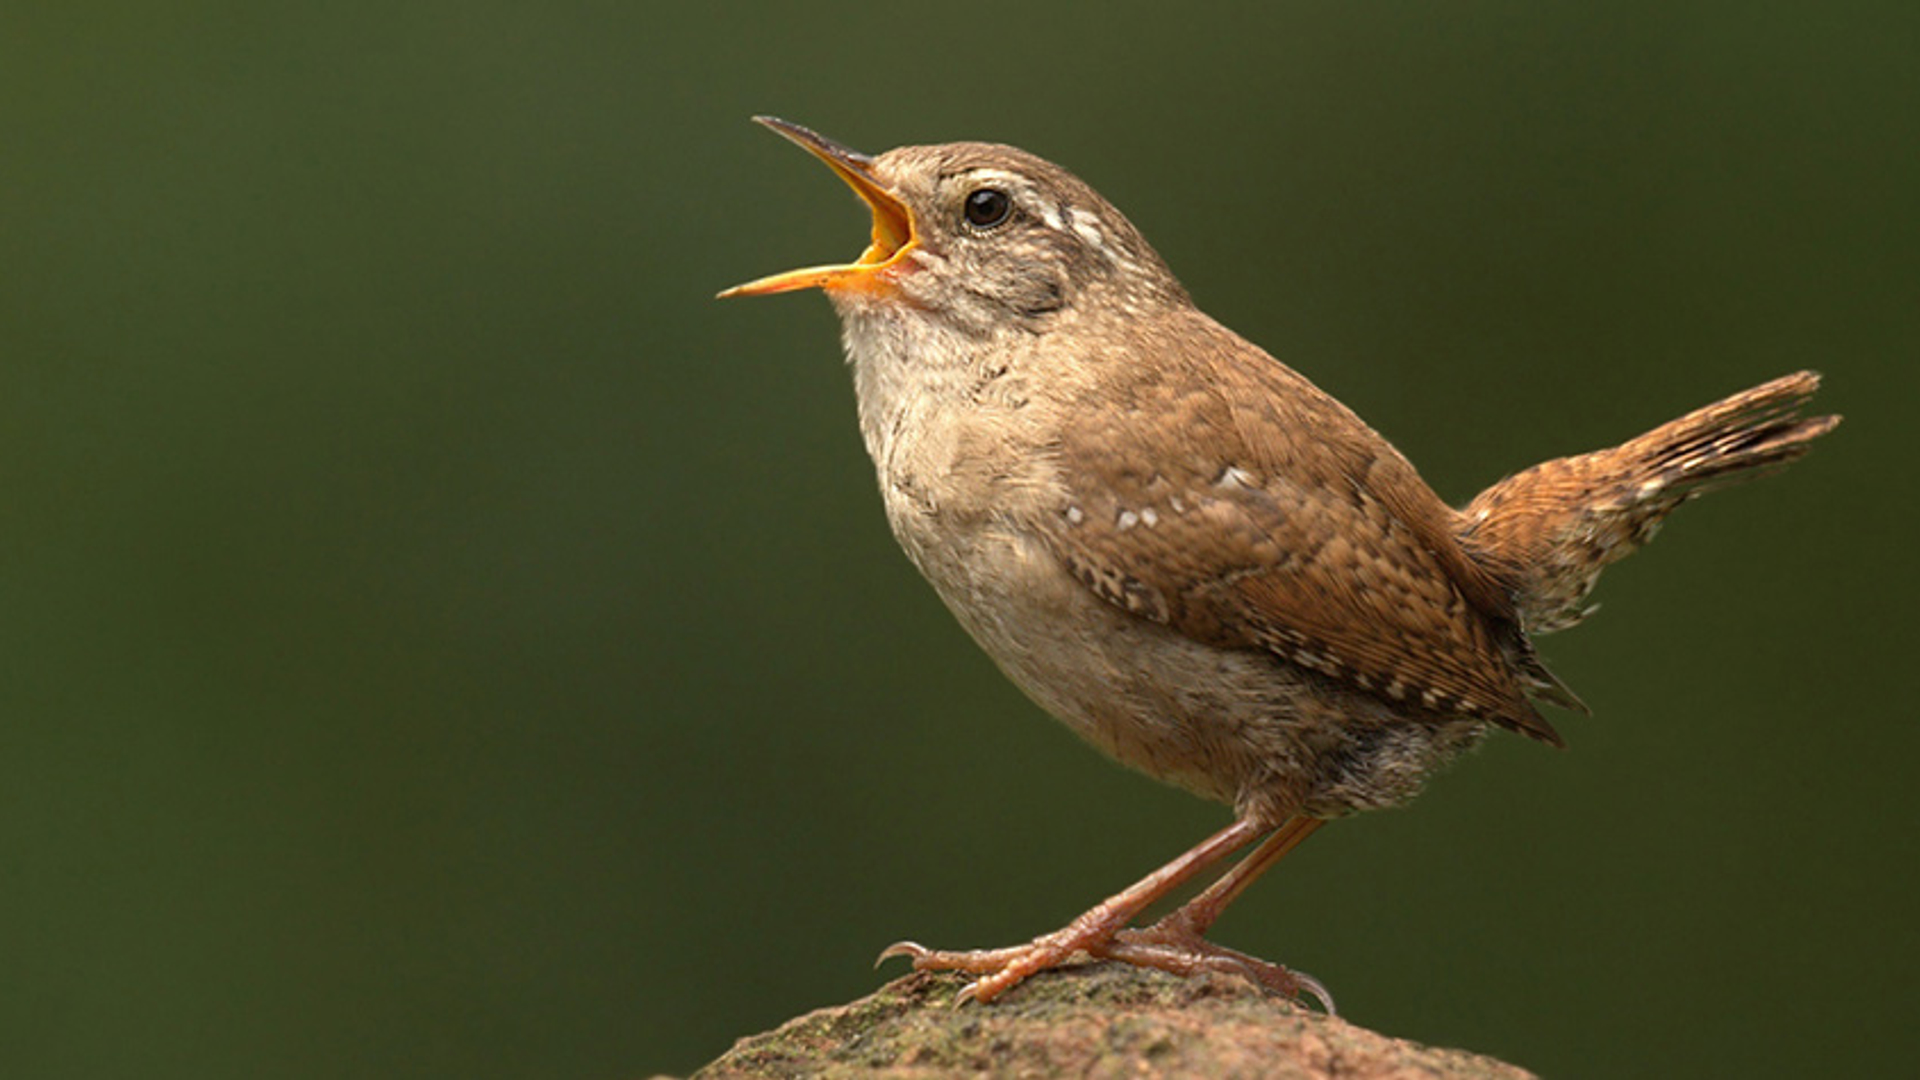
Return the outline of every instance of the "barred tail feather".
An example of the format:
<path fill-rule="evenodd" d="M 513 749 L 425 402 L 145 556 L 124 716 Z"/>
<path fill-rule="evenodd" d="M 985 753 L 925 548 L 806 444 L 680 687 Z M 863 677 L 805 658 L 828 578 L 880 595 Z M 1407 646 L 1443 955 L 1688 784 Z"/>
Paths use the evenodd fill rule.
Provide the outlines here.
<path fill-rule="evenodd" d="M 1817 373 L 1804 371 L 1746 390 L 1681 417 L 1614 448 L 1549 461 L 1508 478 L 1480 493 L 1459 517 L 1459 534 L 1466 547 L 1512 584 L 1523 627 L 1534 634 L 1572 626 L 1589 612 L 1582 604 L 1605 566 L 1627 556 L 1651 539 L 1663 519 L 1683 502 L 1710 491 L 1773 473 L 1806 454 L 1815 439 L 1833 429 L 1841 417 L 1798 415 L 1820 385 Z"/>

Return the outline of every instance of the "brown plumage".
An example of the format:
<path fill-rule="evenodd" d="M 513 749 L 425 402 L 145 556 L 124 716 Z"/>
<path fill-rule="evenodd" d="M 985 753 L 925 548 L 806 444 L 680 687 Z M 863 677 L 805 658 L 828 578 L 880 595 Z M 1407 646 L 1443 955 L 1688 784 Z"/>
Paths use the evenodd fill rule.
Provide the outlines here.
<path fill-rule="evenodd" d="M 1839 424 L 1839 416 L 1798 416 L 1821 382 L 1815 372 L 1803 371 L 1752 388 L 1685 415 L 1615 448 L 1545 462 L 1499 482 L 1477 496 L 1462 514 L 1457 533 L 1466 548 L 1512 582 L 1518 614 L 1528 632 L 1543 633 L 1575 625 L 1589 612 L 1582 604 L 1602 569 L 1649 542 L 1666 516 L 1684 502 L 1713 490 L 1772 473 L 1805 455 L 1813 440 Z"/>
<path fill-rule="evenodd" d="M 904 942 L 883 954 L 979 975 L 966 994 L 985 1001 L 1077 952 L 1182 972 L 1232 970 L 1286 995 L 1328 995 L 1311 979 L 1208 942 L 1204 931 L 1238 892 L 1325 819 L 1409 799 L 1430 772 L 1497 726 L 1560 744 L 1536 703 L 1582 706 L 1537 660 L 1527 635 L 1573 624 L 1601 568 L 1635 549 L 1682 500 L 1791 462 L 1838 419 L 1797 417 L 1819 380 L 1804 372 L 1741 393 L 1609 450 L 1551 461 L 1498 483 L 1460 512 L 1447 507 L 1387 441 L 1308 380 L 1203 314 L 1128 219 L 1071 173 L 1015 148 L 978 142 L 903 148 L 869 158 L 784 121 L 764 120 L 846 179 L 873 212 L 872 243 L 857 262 L 774 275 L 722 295 L 824 288 L 842 317 L 863 432 L 896 537 L 966 629 L 1021 688 L 1080 735 L 1125 764 L 1236 808 L 1235 823 L 1061 930 L 1009 949 L 943 952 Z M 1253 851 L 1177 912 L 1144 930 L 1127 927 L 1150 903 L 1265 836 Z"/>
<path fill-rule="evenodd" d="M 1091 403 L 1085 423 L 1062 430 L 1060 454 L 1067 504 L 1053 522 L 1052 543 L 1069 569 L 1107 599 L 1214 646 L 1267 649 L 1292 663 L 1420 713 L 1473 716 L 1558 744 L 1559 738 L 1527 698 L 1529 686 L 1553 685 L 1519 633 L 1511 588 L 1456 543 L 1454 516 L 1401 455 L 1343 406 L 1291 370 L 1196 312 L 1165 327 L 1174 340 L 1155 352 L 1167 362 L 1125 379 L 1125 400 Z M 1112 462 L 1153 462 L 1152 469 L 1114 469 Z M 1162 424 L 1135 423 L 1142 412 L 1163 418 Z"/>

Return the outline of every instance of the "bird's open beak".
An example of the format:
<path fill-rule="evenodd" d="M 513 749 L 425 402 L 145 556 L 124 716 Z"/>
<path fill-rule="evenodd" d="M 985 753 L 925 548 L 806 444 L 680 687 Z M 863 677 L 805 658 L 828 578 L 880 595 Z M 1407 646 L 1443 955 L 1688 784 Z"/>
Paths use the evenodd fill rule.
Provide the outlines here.
<path fill-rule="evenodd" d="M 867 289 L 885 279 L 878 273 L 900 262 L 917 244 L 912 214 L 903 202 L 884 188 L 872 175 L 873 159 L 820 135 L 807 128 L 769 116 L 758 116 L 753 119 L 808 150 L 841 177 L 869 207 L 873 219 L 870 245 L 854 263 L 805 268 L 769 276 L 722 291 L 717 297 L 764 295 L 812 287 L 827 289 Z"/>

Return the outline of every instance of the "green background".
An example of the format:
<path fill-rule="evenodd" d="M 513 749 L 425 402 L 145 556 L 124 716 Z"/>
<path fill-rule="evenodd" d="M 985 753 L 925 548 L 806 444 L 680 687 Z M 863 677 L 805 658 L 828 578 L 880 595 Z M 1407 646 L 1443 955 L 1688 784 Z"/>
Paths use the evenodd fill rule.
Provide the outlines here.
<path fill-rule="evenodd" d="M 1415 807 L 1328 828 L 1230 912 L 1217 936 L 1323 978 L 1352 1020 L 1395 1034 L 1503 1055 L 1550 1075 L 1846 1075 L 1912 1065 L 1916 992 L 1915 481 L 1920 325 L 1920 9 L 1910 3 L 1756 4 L 799 5 L 505 4 L 37 4 L 0 15 L 0 1062 L 9 1076 L 622 1077 L 689 1070 L 741 1035 L 877 986 L 870 958 L 889 941 L 1000 945 L 1049 929 L 1225 822 L 1225 811 L 1110 766 L 1023 700 L 956 629 L 886 534 L 827 303 L 815 296 L 713 303 L 721 286 L 860 250 L 865 214 L 823 168 L 745 120 L 771 111 L 865 148 L 960 138 L 1008 140 L 1070 166 L 1133 216 L 1206 309 L 1330 388 L 1395 441 L 1452 501 L 1533 460 L 1605 445 L 1762 378 L 1813 365 L 1849 422 L 1790 474 L 1683 511 L 1650 552 L 1609 574 L 1600 616 L 1542 649 L 1598 715 L 1565 720 L 1566 754 L 1503 737 L 1441 778 Z"/>

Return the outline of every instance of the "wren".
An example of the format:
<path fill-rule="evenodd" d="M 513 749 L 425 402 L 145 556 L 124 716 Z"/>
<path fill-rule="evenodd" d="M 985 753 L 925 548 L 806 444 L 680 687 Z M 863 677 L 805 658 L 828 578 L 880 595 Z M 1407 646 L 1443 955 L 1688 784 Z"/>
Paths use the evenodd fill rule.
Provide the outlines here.
<path fill-rule="evenodd" d="M 1496 483 L 1459 511 L 1444 504 L 1393 445 L 1308 380 L 1203 313 L 1132 223 L 1074 174 L 1019 149 L 985 142 L 903 147 L 870 158 L 790 122 L 757 119 L 806 149 L 846 181 L 872 212 L 871 243 L 855 262 L 776 274 L 723 292 L 728 297 L 820 287 L 841 317 L 863 433 L 895 536 L 962 625 L 1019 687 L 1082 737 L 1123 764 L 1234 808 L 1235 822 L 1059 930 L 1009 948 L 945 952 L 902 941 L 881 954 L 975 976 L 961 997 L 985 1001 L 1081 953 L 1179 973 L 1234 972 L 1289 998 L 1332 999 L 1311 977 L 1210 942 L 1204 935 L 1228 902 L 1325 820 L 1410 799 L 1428 774 L 1498 727 L 1561 746 L 1538 704 L 1584 708 L 1537 657 L 1529 636 L 1575 625 L 1602 568 L 1639 548 L 1682 501 L 1794 462 L 1840 418 L 1800 416 L 1819 376 L 1800 371 L 1723 399 L 1613 448 L 1546 462 Z M 1129 925 L 1159 897 L 1214 873 L 1195 898 L 1149 927 Z"/>

